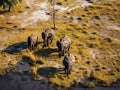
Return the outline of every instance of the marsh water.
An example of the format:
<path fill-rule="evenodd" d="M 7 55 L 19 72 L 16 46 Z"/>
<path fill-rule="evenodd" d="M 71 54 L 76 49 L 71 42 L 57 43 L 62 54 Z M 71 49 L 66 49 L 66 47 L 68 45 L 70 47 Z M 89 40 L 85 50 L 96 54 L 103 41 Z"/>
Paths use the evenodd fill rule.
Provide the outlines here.
<path fill-rule="evenodd" d="M 24 73 L 16 72 L 10 72 L 5 75 L 0 77 L 0 90 L 120 90 L 120 81 L 118 81 L 112 84 L 111 86 L 107 87 L 101 86 L 97 86 L 93 88 L 88 88 L 83 86 L 79 84 L 76 84 L 67 89 L 66 89 L 62 87 L 60 87 L 54 86 L 49 83 L 47 82 L 49 81 L 42 79 L 44 80 L 33 80 L 30 75 L 29 72 L 25 71 Z"/>

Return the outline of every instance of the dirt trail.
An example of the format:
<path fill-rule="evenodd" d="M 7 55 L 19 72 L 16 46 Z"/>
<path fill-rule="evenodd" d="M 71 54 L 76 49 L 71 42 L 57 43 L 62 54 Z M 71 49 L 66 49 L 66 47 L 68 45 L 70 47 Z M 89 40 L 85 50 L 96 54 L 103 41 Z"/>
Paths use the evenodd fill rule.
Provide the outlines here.
<path fill-rule="evenodd" d="M 26 0 L 25 2 L 28 7 L 30 7 L 29 9 L 19 15 L 16 15 L 10 16 L 10 20 L 16 22 L 20 24 L 20 27 L 24 28 L 25 27 L 29 25 L 33 25 L 37 23 L 38 21 L 42 20 L 46 21 L 50 19 L 52 17 L 46 13 L 49 13 L 50 12 L 50 8 L 52 8 L 52 5 L 51 7 L 47 4 L 49 4 L 48 0 L 46 0 L 43 2 L 39 2 L 36 0 Z M 71 7 L 72 4 L 66 7 L 62 5 L 55 5 L 55 8 L 58 9 L 63 12 L 67 10 L 68 11 L 70 12 L 71 11 L 80 7 L 85 8 L 86 6 L 93 5 L 87 1 L 83 0 L 82 1 L 78 0 L 76 0 L 75 3 L 78 2 L 78 5 L 74 7 Z"/>
<path fill-rule="evenodd" d="M 40 20 L 44 20 L 44 21 L 49 19 L 50 17 L 51 16 L 47 15 L 48 10 L 49 12 L 47 5 L 47 1 L 43 2 L 39 2 L 35 0 L 30 0 L 28 1 L 29 0 L 25 1 L 26 5 L 30 8 L 29 9 L 19 15 L 16 15 L 10 16 L 10 20 L 16 22 L 20 24 L 20 27 L 24 28 L 25 27 L 29 25 L 31 25 L 35 24 Z"/>

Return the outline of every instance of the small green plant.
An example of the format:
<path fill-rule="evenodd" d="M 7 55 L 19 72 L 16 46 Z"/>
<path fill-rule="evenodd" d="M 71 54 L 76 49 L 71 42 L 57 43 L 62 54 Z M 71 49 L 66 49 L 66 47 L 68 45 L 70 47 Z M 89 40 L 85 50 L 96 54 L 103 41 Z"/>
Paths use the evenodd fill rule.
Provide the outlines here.
<path fill-rule="evenodd" d="M 91 88 L 95 87 L 95 82 L 93 81 L 88 81 L 84 83 L 84 86 Z"/>
<path fill-rule="evenodd" d="M 0 70 L 0 76 L 6 75 L 4 74 L 6 73 L 5 70 Z"/>
<path fill-rule="evenodd" d="M 105 38 L 106 41 L 111 43 L 112 41 L 112 39 L 110 38 Z"/>

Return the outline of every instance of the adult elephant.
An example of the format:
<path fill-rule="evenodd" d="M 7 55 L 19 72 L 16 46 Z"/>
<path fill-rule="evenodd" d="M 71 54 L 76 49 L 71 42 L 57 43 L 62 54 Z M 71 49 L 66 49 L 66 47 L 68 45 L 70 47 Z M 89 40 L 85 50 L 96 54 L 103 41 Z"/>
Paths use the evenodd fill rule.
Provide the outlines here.
<path fill-rule="evenodd" d="M 70 54 L 68 54 L 64 57 L 63 62 L 65 72 L 67 75 L 68 77 L 70 73 L 71 75 L 71 71 L 72 67 L 75 63 L 75 56 L 69 53 Z"/>
<path fill-rule="evenodd" d="M 44 33 L 43 31 L 41 35 L 43 40 L 43 49 L 45 47 L 49 47 L 49 45 L 53 42 L 54 36 L 55 33 L 53 29 L 48 29 L 44 31 Z"/>
<path fill-rule="evenodd" d="M 38 42 L 38 36 L 35 34 L 30 34 L 32 35 L 28 36 L 27 43 L 28 41 L 28 48 L 31 50 L 35 50 L 33 49 L 37 46 Z"/>
<path fill-rule="evenodd" d="M 60 39 L 60 40 L 56 42 L 56 44 L 58 48 L 59 59 L 62 55 L 63 57 L 65 53 L 70 50 L 71 43 L 71 39 L 66 35 L 64 36 Z"/>

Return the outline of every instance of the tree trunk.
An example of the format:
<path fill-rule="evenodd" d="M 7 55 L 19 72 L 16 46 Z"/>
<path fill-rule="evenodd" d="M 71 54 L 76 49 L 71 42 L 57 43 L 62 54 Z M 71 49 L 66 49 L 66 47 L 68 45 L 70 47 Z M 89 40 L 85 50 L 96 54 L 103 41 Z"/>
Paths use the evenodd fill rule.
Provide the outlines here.
<path fill-rule="evenodd" d="M 8 12 L 10 12 L 12 7 L 12 3 L 9 2 L 8 5 Z"/>
<path fill-rule="evenodd" d="M 5 10 L 5 5 L 3 5 L 3 9 Z"/>
<path fill-rule="evenodd" d="M 11 10 L 11 5 L 9 5 L 8 10 L 9 13 Z"/>
<path fill-rule="evenodd" d="M 55 9 L 55 4 L 54 0 L 53 1 L 53 21 L 54 31 L 56 28 L 56 19 L 55 14 L 56 16 Z"/>

